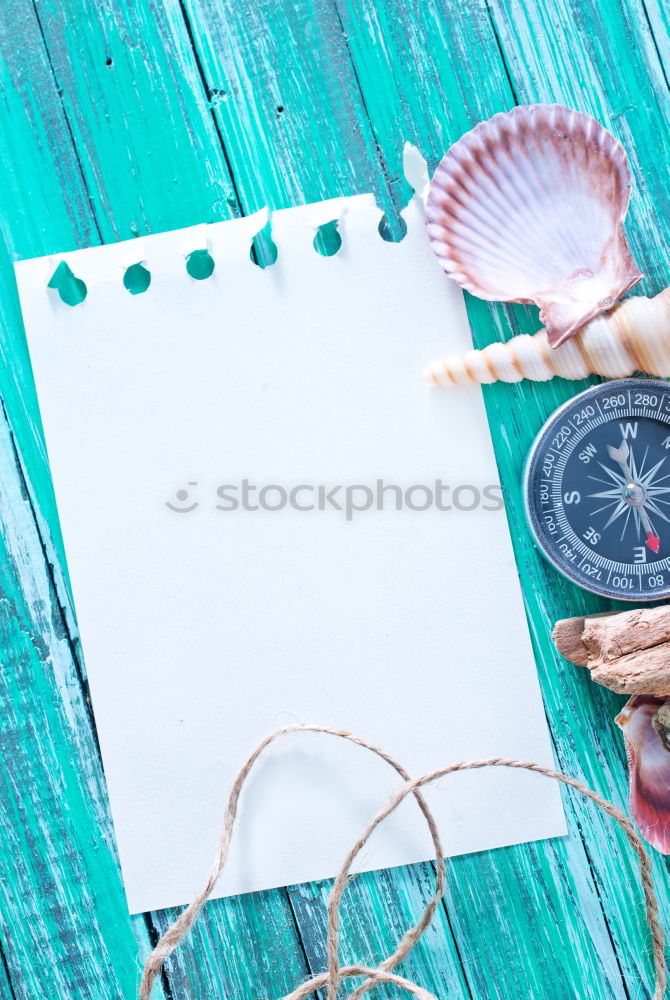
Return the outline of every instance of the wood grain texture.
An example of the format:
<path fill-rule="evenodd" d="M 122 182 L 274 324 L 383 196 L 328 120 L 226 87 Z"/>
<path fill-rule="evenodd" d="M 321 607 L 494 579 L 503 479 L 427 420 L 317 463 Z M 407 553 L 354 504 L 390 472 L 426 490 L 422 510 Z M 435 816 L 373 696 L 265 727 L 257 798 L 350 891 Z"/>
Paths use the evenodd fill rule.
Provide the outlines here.
<path fill-rule="evenodd" d="M 559 100 L 597 115 L 627 146 L 636 181 L 628 232 L 650 294 L 669 282 L 667 259 L 667 7 L 630 0 L 428 0 L 256 0 L 102 0 L 7 0 L 0 21 L 2 209 L 0 387 L 6 410 L 0 422 L 2 721 L 2 845 L 0 990 L 19 998 L 133 998 L 139 961 L 174 914 L 169 911 L 128 920 L 123 898 L 49 476 L 11 267 L 12 260 L 253 211 L 372 189 L 399 237 L 398 210 L 410 195 L 401 173 L 402 142 L 412 140 L 434 165 L 450 142 L 477 121 L 516 103 Z M 429 933 L 406 965 L 406 973 L 442 996 L 483 999 L 648 998 L 651 969 L 635 866 L 619 833 L 588 804 L 566 797 L 571 837 L 450 860 L 448 894 Z M 554 620 L 609 607 L 559 579 L 534 553 L 525 527 L 519 486 L 522 463 L 533 436 L 550 411 L 583 385 L 556 381 L 547 385 L 491 386 L 485 396 L 558 765 L 623 805 L 627 799 L 623 749 L 612 719 L 623 700 L 595 686 L 556 654 L 549 637 Z M 277 996 L 324 963 L 326 883 L 212 902 L 201 925 L 169 964 L 163 985 L 176 1000 L 222 995 L 240 1000 Z M 343 955 L 373 961 L 388 953 L 431 892 L 431 865 L 361 876 L 351 885 L 344 909 Z M 536 328 L 536 310 L 467 301 L 477 346 Z M 655 866 L 666 924 L 670 924 L 667 863 L 658 857 Z M 448 726 L 449 691 L 445 681 L 444 716 Z"/>
<path fill-rule="evenodd" d="M 589 668 L 592 681 L 620 694 L 649 694 L 670 699 L 670 606 L 662 605 L 658 607 L 642 607 L 612 615 L 600 615 L 567 619 L 557 622 L 552 632 L 552 639 L 558 651 L 574 664 Z"/>

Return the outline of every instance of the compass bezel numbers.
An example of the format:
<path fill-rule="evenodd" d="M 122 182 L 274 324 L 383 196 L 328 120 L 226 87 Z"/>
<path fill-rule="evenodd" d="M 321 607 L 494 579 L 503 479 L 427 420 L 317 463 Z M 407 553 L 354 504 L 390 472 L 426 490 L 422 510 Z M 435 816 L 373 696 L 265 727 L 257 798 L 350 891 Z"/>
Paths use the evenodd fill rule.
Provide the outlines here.
<path fill-rule="evenodd" d="M 622 601 L 656 601 L 670 596 L 670 499 L 655 502 L 650 522 L 651 500 L 644 485 L 629 484 L 621 469 L 633 476 L 626 464 L 627 447 L 615 449 L 618 440 L 636 439 L 640 426 L 649 421 L 668 427 L 668 470 L 670 475 L 670 383 L 661 380 L 637 378 L 613 381 L 594 386 L 568 401 L 551 415 L 537 436 L 527 460 L 524 475 L 524 496 L 528 520 L 535 543 L 547 560 L 565 576 L 586 590 Z M 588 435 L 605 434 L 612 424 L 610 455 L 617 459 L 621 467 L 617 473 L 617 461 L 607 458 L 614 472 L 597 459 L 616 487 L 611 486 L 603 508 L 611 506 L 639 532 L 641 527 L 648 529 L 645 543 L 640 546 L 644 557 L 626 558 L 627 549 L 621 542 L 621 558 L 613 558 L 597 550 L 604 539 L 596 524 L 588 529 L 593 533 L 588 537 L 577 533 L 566 510 L 576 500 L 569 494 L 581 495 L 572 482 L 566 484 L 566 467 L 581 445 L 584 468 L 596 459 L 597 449 Z M 662 553 L 660 533 L 653 523 L 662 521 L 659 503 L 668 503 L 668 523 Z M 606 539 L 609 549 L 616 545 L 611 532 Z M 618 489 L 626 492 L 625 504 L 618 496 Z M 570 477 L 574 480 L 577 468 L 572 462 Z M 586 494 L 591 499 L 599 494 Z"/>

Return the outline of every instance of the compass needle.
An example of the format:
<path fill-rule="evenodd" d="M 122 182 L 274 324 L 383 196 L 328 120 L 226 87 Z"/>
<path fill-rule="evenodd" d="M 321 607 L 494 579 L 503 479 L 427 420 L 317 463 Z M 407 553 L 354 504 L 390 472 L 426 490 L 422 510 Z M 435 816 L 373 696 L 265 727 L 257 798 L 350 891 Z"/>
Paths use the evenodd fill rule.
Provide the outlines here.
<path fill-rule="evenodd" d="M 622 500 L 620 500 L 617 506 L 612 514 L 609 519 L 604 526 L 605 529 L 609 527 L 616 520 L 626 512 L 632 508 Z"/>
<path fill-rule="evenodd" d="M 648 509 L 658 516 L 663 520 L 668 523 L 670 523 L 670 519 L 659 509 L 653 501 L 649 500 L 646 505 Z"/>
<path fill-rule="evenodd" d="M 620 488 L 616 489 L 604 491 L 596 493 L 588 494 L 589 498 L 600 499 L 610 499 L 617 500 L 621 498 L 621 489 Z"/>
<path fill-rule="evenodd" d="M 653 478 L 657 472 L 665 462 L 665 456 L 650 470 L 640 480 L 642 484 L 646 486 L 650 484 L 653 480 Z M 665 476 L 661 478 L 669 478 Z"/>
<path fill-rule="evenodd" d="M 601 513 L 605 510 L 609 509 L 612 505 L 613 504 L 607 504 L 595 509 L 591 512 L 594 515 Z"/>
<path fill-rule="evenodd" d="M 641 478 L 639 474 L 637 469 L 635 461 L 631 453 L 630 466 L 631 476 L 632 480 L 636 482 L 640 482 Z"/>
<path fill-rule="evenodd" d="M 588 478 L 596 482 L 598 482 L 608 486 L 608 487 L 612 488 L 610 480 L 606 480 L 600 477 L 592 475 L 589 475 Z M 621 486 L 621 483 L 617 481 L 617 486 Z"/>
<path fill-rule="evenodd" d="M 641 465 L 640 464 L 639 475 L 642 478 L 643 474 L 644 467 L 646 463 L 649 451 L 649 446 L 646 446 Z"/>
<path fill-rule="evenodd" d="M 599 462 L 599 464 L 605 473 L 608 474 L 613 481 L 618 484 L 625 484 L 625 477 L 618 474 L 610 468 Z"/>
<path fill-rule="evenodd" d="M 670 390 L 670 382 L 633 378 L 596 385 L 569 401 L 547 420 L 530 452 L 525 473 L 525 499 L 530 526 L 540 551 L 559 571 L 584 588 L 609 597 L 632 601 L 657 600 L 670 597 Z M 659 529 L 668 536 L 663 542 Z"/>
<path fill-rule="evenodd" d="M 666 474 L 666 475 L 659 477 L 655 480 L 656 483 L 660 483 L 666 480 L 670 479 L 670 474 Z"/>

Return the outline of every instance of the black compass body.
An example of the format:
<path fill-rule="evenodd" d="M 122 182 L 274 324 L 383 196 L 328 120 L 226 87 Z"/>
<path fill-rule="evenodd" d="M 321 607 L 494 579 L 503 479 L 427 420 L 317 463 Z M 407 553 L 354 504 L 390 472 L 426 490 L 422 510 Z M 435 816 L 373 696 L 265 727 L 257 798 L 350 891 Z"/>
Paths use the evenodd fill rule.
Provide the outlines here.
<path fill-rule="evenodd" d="M 638 378 L 613 381 L 588 389 L 557 410 L 540 431 L 526 463 L 524 490 L 528 520 L 536 542 L 545 557 L 565 576 L 589 591 L 624 601 L 652 601 L 670 597 L 670 382 Z"/>

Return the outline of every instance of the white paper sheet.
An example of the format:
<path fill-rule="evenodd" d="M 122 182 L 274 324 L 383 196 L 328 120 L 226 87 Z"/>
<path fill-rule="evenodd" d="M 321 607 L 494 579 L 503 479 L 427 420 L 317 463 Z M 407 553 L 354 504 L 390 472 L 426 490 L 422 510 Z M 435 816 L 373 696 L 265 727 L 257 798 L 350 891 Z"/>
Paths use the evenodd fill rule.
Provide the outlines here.
<path fill-rule="evenodd" d="M 426 242 L 420 206 L 416 201 L 404 213 L 410 230 L 401 244 L 387 244 L 378 235 L 379 214 L 370 195 L 299 208 L 273 215 L 278 262 L 262 271 L 249 260 L 250 238 L 265 223 L 262 216 L 25 262 L 16 267 L 130 911 L 186 903 L 199 888 L 213 855 L 230 780 L 252 747 L 273 727 L 299 720 L 350 729 L 384 746 L 414 774 L 459 759 L 504 755 L 552 764 L 548 736 L 504 511 L 489 510 L 498 480 L 480 390 L 432 392 L 420 384 L 419 373 L 428 360 L 471 345 L 461 292 L 442 274 Z M 245 795 L 229 866 L 217 890 L 221 896 L 333 876 L 351 842 L 398 783 L 383 765 L 363 752 L 325 737 L 293 735 L 268 753 Z M 537 776 L 500 770 L 456 774 L 428 792 L 449 855 L 564 834 L 559 790 Z M 359 866 L 367 870 L 430 858 L 431 843 L 415 804 L 409 801 L 372 841 Z M 241 501 L 243 480 L 256 486 L 311 487 L 294 493 L 296 504 L 317 510 L 217 510 Z M 74 309 L 63 304 L 46 282 L 64 258 L 88 286 L 88 298 Z M 404 502 L 408 488 L 445 484 L 441 506 L 480 504 L 473 510 L 409 510 Z M 343 244 L 339 254 L 323 258 L 312 247 L 315 226 L 339 217 Z M 207 245 L 217 265 L 212 278 L 198 282 L 184 268 L 184 254 Z M 124 268 L 143 259 L 153 276 L 148 292 L 132 297 L 122 286 Z M 375 495 L 371 508 L 346 515 L 346 486 L 367 486 Z M 370 498 L 363 488 L 349 494 L 362 508 Z M 415 507 L 427 503 L 426 490 L 408 494 Z M 266 507 L 279 503 L 277 489 L 263 495 Z M 378 479 L 388 488 L 376 510 Z"/>

